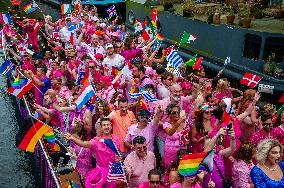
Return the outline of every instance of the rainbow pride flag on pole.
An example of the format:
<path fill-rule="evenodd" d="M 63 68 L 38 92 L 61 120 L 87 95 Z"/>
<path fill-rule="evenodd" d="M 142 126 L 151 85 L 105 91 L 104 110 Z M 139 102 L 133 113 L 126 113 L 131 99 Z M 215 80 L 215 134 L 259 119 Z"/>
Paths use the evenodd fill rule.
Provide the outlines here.
<path fill-rule="evenodd" d="M 33 7 L 33 3 L 31 1 L 30 3 L 23 7 L 23 11 L 27 14 L 29 14 L 35 11 L 37 10 L 35 9 L 37 8 Z"/>
<path fill-rule="evenodd" d="M 62 4 L 61 7 L 61 14 L 70 14 L 71 12 L 71 4 Z"/>
<path fill-rule="evenodd" d="M 198 172 L 200 170 L 212 171 L 213 169 L 213 162 L 214 152 L 213 150 L 207 153 L 204 152 L 202 153 L 189 154 L 183 155 L 178 167 L 178 170 L 180 174 L 187 177 L 191 177 L 195 176 Z"/>

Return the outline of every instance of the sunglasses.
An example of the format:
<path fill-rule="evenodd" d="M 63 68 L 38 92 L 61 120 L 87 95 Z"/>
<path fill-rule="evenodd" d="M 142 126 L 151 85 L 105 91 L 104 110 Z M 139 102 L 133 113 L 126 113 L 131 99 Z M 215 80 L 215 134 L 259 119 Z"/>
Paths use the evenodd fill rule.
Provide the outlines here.
<path fill-rule="evenodd" d="M 160 183 L 160 181 L 151 181 L 150 179 L 149 183 L 152 184 L 159 185 Z"/>
<path fill-rule="evenodd" d="M 180 111 L 175 111 L 171 112 L 172 115 L 176 115 L 180 114 Z"/>
<path fill-rule="evenodd" d="M 270 126 L 273 124 L 271 123 L 263 123 L 264 128 L 265 127 Z"/>

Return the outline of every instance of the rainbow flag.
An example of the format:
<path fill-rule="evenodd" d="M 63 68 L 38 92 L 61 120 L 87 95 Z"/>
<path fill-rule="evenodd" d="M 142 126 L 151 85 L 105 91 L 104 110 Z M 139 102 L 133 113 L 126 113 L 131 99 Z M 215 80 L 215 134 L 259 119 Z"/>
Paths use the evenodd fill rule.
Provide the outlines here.
<path fill-rule="evenodd" d="M 55 136 L 53 132 L 54 131 L 52 131 L 45 133 L 44 136 L 46 140 L 49 144 L 54 144 L 55 142 Z"/>
<path fill-rule="evenodd" d="M 179 173 L 184 176 L 188 177 L 192 177 L 196 175 L 199 170 L 201 170 L 212 171 L 213 167 L 213 163 L 214 151 L 211 151 L 207 153 L 205 152 L 201 153 L 189 154 L 183 155 L 181 160 L 180 161 L 178 168 Z"/>
<path fill-rule="evenodd" d="M 156 38 L 161 41 L 165 40 L 165 38 L 159 33 L 157 33 Z"/>
<path fill-rule="evenodd" d="M 13 95 L 14 95 L 19 98 L 21 99 L 25 93 L 27 93 L 33 86 L 33 81 L 26 79 L 17 77 L 11 87 L 7 89 L 7 93 L 8 92 Z"/>
<path fill-rule="evenodd" d="M 19 149 L 31 152 L 34 152 L 35 147 L 37 144 L 39 139 L 41 139 L 44 134 L 51 131 L 52 129 L 52 128 L 41 122 L 37 121 L 36 122 L 34 125 L 27 125 L 26 123 L 24 128 L 23 126 L 23 134 L 19 135 L 20 143 L 18 147 Z"/>
<path fill-rule="evenodd" d="M 71 182 L 68 186 L 67 188 L 80 188 L 81 187 L 78 183 L 74 182 Z"/>
<path fill-rule="evenodd" d="M 27 14 L 29 14 L 37 10 L 36 9 L 36 8 L 33 7 L 33 3 L 31 1 L 30 3 L 23 7 L 23 11 Z"/>

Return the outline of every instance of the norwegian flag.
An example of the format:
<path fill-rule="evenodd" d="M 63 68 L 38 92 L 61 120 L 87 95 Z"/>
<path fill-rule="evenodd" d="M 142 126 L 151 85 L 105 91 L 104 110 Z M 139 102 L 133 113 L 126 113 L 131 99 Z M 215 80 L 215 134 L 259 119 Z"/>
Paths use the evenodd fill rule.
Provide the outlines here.
<path fill-rule="evenodd" d="M 107 178 L 108 183 L 109 182 L 113 182 L 118 181 L 127 182 L 126 179 L 125 173 L 123 167 L 122 163 L 120 162 L 113 162 L 115 163 L 110 163 L 110 166 Z"/>
<path fill-rule="evenodd" d="M 249 86 L 250 88 L 254 88 L 261 80 L 263 78 L 260 76 L 258 76 L 248 72 L 246 72 L 243 77 L 240 81 L 241 84 Z"/>

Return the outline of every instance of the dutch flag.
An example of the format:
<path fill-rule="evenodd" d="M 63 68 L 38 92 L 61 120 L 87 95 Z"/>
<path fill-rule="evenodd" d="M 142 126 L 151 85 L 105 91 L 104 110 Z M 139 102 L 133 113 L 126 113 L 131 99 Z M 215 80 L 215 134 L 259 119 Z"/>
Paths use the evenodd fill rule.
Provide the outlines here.
<path fill-rule="evenodd" d="M 93 86 L 92 85 L 89 80 L 86 80 L 86 81 L 83 86 L 80 90 L 78 94 L 78 97 L 76 101 L 75 102 L 77 106 L 78 109 L 82 108 L 84 105 L 85 104 L 95 95 L 95 90 Z"/>
<path fill-rule="evenodd" d="M 3 14 L 2 12 L 2 16 L 1 20 L 2 24 L 11 24 L 12 25 L 13 24 L 10 14 Z"/>

